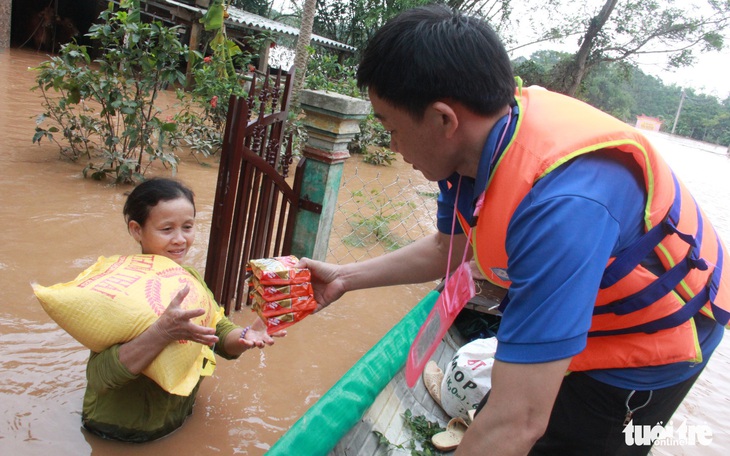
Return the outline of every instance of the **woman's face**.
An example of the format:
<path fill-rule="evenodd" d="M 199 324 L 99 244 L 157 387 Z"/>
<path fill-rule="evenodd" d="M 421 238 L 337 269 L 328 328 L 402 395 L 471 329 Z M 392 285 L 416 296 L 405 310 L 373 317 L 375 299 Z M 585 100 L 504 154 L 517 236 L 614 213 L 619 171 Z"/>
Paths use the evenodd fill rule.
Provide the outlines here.
<path fill-rule="evenodd" d="M 181 265 L 195 239 L 195 212 L 192 203 L 184 197 L 180 197 L 173 200 L 161 201 L 155 206 L 151 208 L 148 218 L 142 227 L 135 221 L 130 221 L 128 226 L 129 231 L 142 248 L 142 253 L 149 254 L 163 255 Z"/>

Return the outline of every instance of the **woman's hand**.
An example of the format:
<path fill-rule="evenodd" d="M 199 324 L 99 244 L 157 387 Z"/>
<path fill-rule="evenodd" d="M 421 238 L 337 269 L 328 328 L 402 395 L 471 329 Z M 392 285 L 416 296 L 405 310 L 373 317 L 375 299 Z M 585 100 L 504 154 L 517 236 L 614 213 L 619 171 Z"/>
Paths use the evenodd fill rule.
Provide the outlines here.
<path fill-rule="evenodd" d="M 247 331 L 243 339 L 244 343 L 249 347 L 255 346 L 261 348 L 265 345 L 273 345 L 275 341 L 274 341 L 273 337 L 283 337 L 287 334 L 286 330 L 281 330 L 270 335 L 267 332 L 266 324 L 263 319 L 257 316 L 252 324 Z"/>
<path fill-rule="evenodd" d="M 189 286 L 186 286 L 178 292 L 160 318 L 141 334 L 130 341 L 119 346 L 119 361 L 133 374 L 139 374 L 161 353 L 163 349 L 173 341 L 182 340 L 189 340 L 210 346 L 217 342 L 218 338 L 215 334 L 215 329 L 194 324 L 191 319 L 205 314 L 204 309 L 185 310 L 181 308 L 181 304 L 189 292 Z"/>
<path fill-rule="evenodd" d="M 183 289 L 179 291 L 165 311 L 160 317 L 152 326 L 159 336 L 166 340 L 168 343 L 177 340 L 188 340 L 210 346 L 218 342 L 218 338 L 215 334 L 215 328 L 211 328 L 195 324 L 190 320 L 205 314 L 205 310 L 201 308 L 197 309 L 185 310 L 181 308 L 181 304 L 189 292 L 189 287 L 187 284 Z"/>
<path fill-rule="evenodd" d="M 232 355 L 238 355 L 251 348 L 255 347 L 262 348 L 267 345 L 273 345 L 275 342 L 274 337 L 278 338 L 286 336 L 286 330 L 278 331 L 270 335 L 267 332 L 266 324 L 261 318 L 257 316 L 250 326 L 244 329 L 233 331 L 227 335 L 225 351 Z"/>
<path fill-rule="evenodd" d="M 314 297 L 317 303 L 317 307 L 315 313 L 321 310 L 344 295 L 346 291 L 343 280 L 340 274 L 340 270 L 341 266 L 314 260 L 307 258 L 301 258 L 296 268 L 308 268 L 310 271 Z"/>

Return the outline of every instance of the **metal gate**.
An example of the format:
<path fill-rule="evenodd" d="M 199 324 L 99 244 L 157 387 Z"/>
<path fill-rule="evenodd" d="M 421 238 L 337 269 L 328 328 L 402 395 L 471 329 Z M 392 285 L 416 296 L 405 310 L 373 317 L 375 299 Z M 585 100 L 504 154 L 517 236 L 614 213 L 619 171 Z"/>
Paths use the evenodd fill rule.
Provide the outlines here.
<path fill-rule="evenodd" d="M 286 180 L 292 160 L 292 136 L 288 138 L 282 155 L 282 145 L 289 106 L 289 97 L 293 81 L 293 74 L 283 75 L 280 70 L 275 76 L 266 75 L 259 82 L 255 73 L 247 98 L 232 96 L 230 98 L 213 210 L 205 275 L 205 280 L 227 315 L 233 302 L 237 311 L 247 300 L 245 287 L 247 262 L 252 259 L 290 254 L 291 250 L 294 221 L 300 207 L 321 213 L 321 206 L 299 198 L 305 161 L 302 157 L 297 165 L 292 186 Z M 259 111 L 252 115 L 257 105 Z"/>

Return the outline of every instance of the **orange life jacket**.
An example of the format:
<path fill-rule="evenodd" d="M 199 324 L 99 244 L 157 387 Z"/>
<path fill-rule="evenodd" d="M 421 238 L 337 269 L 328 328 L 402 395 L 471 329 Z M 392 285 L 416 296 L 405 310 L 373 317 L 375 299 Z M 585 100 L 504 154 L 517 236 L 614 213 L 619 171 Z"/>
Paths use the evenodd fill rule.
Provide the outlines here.
<path fill-rule="evenodd" d="M 520 106 L 520 114 L 513 138 L 496 164 L 484 195 L 484 203 L 472 236 L 475 259 L 485 277 L 497 285 L 508 289 L 510 282 L 506 273 L 509 260 L 505 248 L 508 225 L 517 207 L 538 180 L 568 161 L 582 154 L 608 149 L 617 150 L 631 155 L 642 169 L 647 198 L 644 215 L 645 233 L 638 245 L 628 249 L 634 256 L 624 255 L 609 260 L 597 297 L 586 349 L 573 358 L 569 370 L 576 371 L 610 368 L 654 366 L 683 361 L 700 362 L 702 357 L 692 317 L 699 311 L 726 326 L 730 317 L 729 275 L 722 270 L 725 247 L 692 197 L 642 134 L 620 121 L 575 99 L 540 89 L 518 89 L 517 100 Z M 653 249 L 668 272 L 659 277 L 638 264 Z"/>

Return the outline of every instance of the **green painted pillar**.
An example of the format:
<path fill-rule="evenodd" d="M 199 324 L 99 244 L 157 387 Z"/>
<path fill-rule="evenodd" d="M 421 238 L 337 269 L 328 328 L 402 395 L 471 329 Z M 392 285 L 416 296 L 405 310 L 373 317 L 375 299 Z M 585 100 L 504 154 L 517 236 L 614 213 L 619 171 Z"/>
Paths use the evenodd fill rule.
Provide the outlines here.
<path fill-rule="evenodd" d="M 350 157 L 347 146 L 359 131 L 359 122 L 370 113 L 370 103 L 364 100 L 324 91 L 303 90 L 300 94 L 299 103 L 305 114 L 304 125 L 309 136 L 302 153 L 307 159 L 304 174 L 301 196 L 311 201 L 322 205 L 322 213 L 318 214 L 300 209 L 295 224 L 292 253 L 300 257 L 304 256 L 318 260 L 325 260 L 342 176 L 344 160 Z"/>

